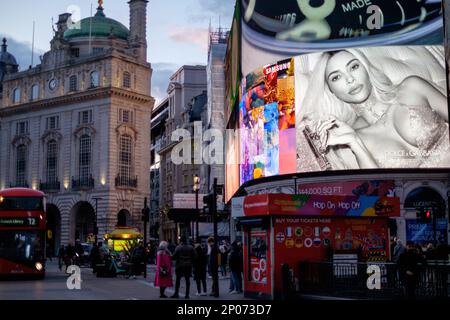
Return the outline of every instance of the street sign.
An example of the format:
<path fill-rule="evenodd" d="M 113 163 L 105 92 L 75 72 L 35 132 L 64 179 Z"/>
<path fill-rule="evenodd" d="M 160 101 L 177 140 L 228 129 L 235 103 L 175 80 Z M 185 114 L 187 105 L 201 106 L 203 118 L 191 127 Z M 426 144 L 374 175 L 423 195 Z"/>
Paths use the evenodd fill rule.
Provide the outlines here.
<path fill-rule="evenodd" d="M 195 209 L 196 207 L 196 197 L 195 193 L 189 193 L 183 194 L 175 193 L 173 199 L 173 208 L 180 209 Z M 203 206 L 203 197 L 207 195 L 198 193 L 198 200 L 199 208 Z"/>

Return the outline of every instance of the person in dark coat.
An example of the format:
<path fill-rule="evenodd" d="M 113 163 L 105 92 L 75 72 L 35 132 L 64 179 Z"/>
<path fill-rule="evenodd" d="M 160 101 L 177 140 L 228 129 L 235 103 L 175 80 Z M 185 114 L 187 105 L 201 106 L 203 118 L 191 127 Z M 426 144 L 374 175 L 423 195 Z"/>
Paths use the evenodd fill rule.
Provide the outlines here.
<path fill-rule="evenodd" d="M 233 286 L 233 290 L 229 294 L 242 293 L 242 283 L 243 261 L 243 257 L 242 252 L 239 245 L 237 241 L 234 241 L 231 246 L 231 250 L 229 256 L 229 262 L 228 260 Z"/>
<path fill-rule="evenodd" d="M 407 300 L 414 300 L 416 287 L 419 280 L 420 272 L 420 265 L 426 263 L 422 255 L 417 250 L 412 242 L 408 241 L 406 251 L 400 255 L 397 263 L 399 268 L 400 276 L 405 288 Z"/>
<path fill-rule="evenodd" d="M 182 236 L 180 239 L 180 245 L 176 247 L 173 255 L 172 256 L 172 260 L 176 261 L 176 269 L 175 267 L 176 279 L 175 292 L 172 298 L 179 298 L 179 290 L 180 286 L 181 278 L 184 277 L 186 282 L 186 289 L 185 298 L 189 300 L 190 282 L 190 278 L 192 274 L 192 267 L 197 255 L 193 247 L 186 243 L 186 237 Z"/>
<path fill-rule="evenodd" d="M 172 241 L 170 238 L 168 241 L 168 249 L 173 256 L 173 254 L 176 248 L 176 246 Z"/>
<path fill-rule="evenodd" d="M 97 271 L 97 264 L 100 264 L 100 251 L 98 245 L 94 243 L 94 244 L 90 252 L 89 258 L 90 260 L 92 270 L 93 268 L 93 270 L 94 275 Z"/>
<path fill-rule="evenodd" d="M 59 269 L 61 272 L 62 268 L 62 264 L 64 263 L 65 255 L 65 249 L 63 245 L 61 245 L 60 249 L 59 247 L 58 256 L 58 263 Z"/>
<path fill-rule="evenodd" d="M 210 248 L 209 260 L 209 264 L 213 280 L 210 296 L 219 297 L 219 291 L 217 286 L 214 280 L 214 277 L 218 277 L 219 260 L 219 256 L 220 252 L 218 247 L 213 237 L 209 237 L 208 240 L 208 245 Z"/>
<path fill-rule="evenodd" d="M 194 280 L 196 281 L 197 289 L 197 296 L 202 295 L 202 296 L 206 295 L 207 289 L 206 278 L 208 259 L 206 251 L 201 245 L 198 241 L 195 245 L 195 249 L 197 257 L 194 264 Z M 203 294 L 201 288 L 203 284 Z"/>
<path fill-rule="evenodd" d="M 134 249 L 131 257 L 131 261 L 132 265 L 130 269 L 129 276 L 133 278 L 134 279 L 135 279 L 137 274 L 138 276 L 141 272 L 141 263 L 145 261 L 145 249 L 142 242 L 139 242 L 139 245 Z"/>

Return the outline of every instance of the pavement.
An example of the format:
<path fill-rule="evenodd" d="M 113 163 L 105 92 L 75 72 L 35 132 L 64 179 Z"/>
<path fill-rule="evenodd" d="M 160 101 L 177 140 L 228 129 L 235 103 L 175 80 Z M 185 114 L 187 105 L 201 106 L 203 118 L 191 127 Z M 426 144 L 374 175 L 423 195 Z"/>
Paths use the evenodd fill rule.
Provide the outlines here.
<path fill-rule="evenodd" d="M 42 280 L 9 280 L 0 282 L 0 300 L 159 300 L 159 288 L 154 286 L 155 270 L 155 265 L 149 265 L 147 268 L 147 279 L 140 275 L 134 279 L 128 279 L 122 276 L 114 278 L 97 278 L 92 272 L 92 268 L 81 268 L 81 289 L 70 290 L 67 286 L 68 275 L 58 269 L 57 261 L 47 261 L 46 270 L 46 277 Z M 230 295 L 228 292 L 230 277 L 219 278 L 219 287 L 220 293 L 218 298 L 210 296 L 196 296 L 196 282 L 191 279 L 190 294 L 190 300 L 249 300 L 241 294 Z M 179 295 L 184 302 L 185 284 L 182 278 Z M 174 292 L 174 288 L 166 288 L 166 295 L 171 296 Z M 207 286 L 210 291 L 212 283 L 212 279 L 207 278 Z M 178 300 L 169 298 L 163 300 Z"/>

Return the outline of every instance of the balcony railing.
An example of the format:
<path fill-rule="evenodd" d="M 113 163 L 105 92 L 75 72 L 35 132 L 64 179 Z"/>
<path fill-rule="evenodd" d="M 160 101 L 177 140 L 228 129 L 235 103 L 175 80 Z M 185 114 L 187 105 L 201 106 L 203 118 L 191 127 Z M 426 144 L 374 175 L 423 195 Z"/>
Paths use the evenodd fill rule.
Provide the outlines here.
<path fill-rule="evenodd" d="M 40 185 L 39 189 L 43 191 L 59 191 L 60 189 L 60 183 L 57 179 L 56 181 L 40 183 Z"/>
<path fill-rule="evenodd" d="M 138 180 L 138 178 L 137 177 L 133 178 L 125 177 L 118 175 L 115 179 L 115 186 L 118 187 L 124 187 L 137 188 Z"/>
<path fill-rule="evenodd" d="M 92 176 L 88 178 L 77 179 L 79 180 L 74 179 L 74 177 L 72 177 L 72 189 L 76 190 L 85 189 L 90 189 L 94 188 L 95 182 Z"/>

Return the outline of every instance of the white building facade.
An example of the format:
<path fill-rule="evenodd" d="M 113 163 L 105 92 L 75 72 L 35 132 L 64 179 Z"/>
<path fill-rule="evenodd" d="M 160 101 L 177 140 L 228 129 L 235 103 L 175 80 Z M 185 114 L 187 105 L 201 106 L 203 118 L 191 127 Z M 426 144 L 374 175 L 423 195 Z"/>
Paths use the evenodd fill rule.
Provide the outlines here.
<path fill-rule="evenodd" d="M 3 89 L 0 105 L 0 189 L 11 187 L 27 187 L 44 191 L 47 196 L 47 224 L 53 235 L 48 241 L 52 251 L 62 244 L 91 240 L 98 226 L 98 240 L 117 226 L 132 226 L 142 229 L 141 210 L 144 204 L 144 198 L 149 196 L 149 175 L 150 115 L 154 102 L 150 91 L 152 71 L 151 66 L 147 61 L 146 26 L 146 0 L 130 0 L 129 4 L 130 16 L 130 29 L 112 19 L 106 17 L 101 2 L 94 17 L 82 19 L 78 27 L 72 27 L 68 23 L 71 14 L 60 15 L 51 45 L 51 50 L 44 55 L 40 65 L 21 72 L 5 71 L 1 84 Z"/>

